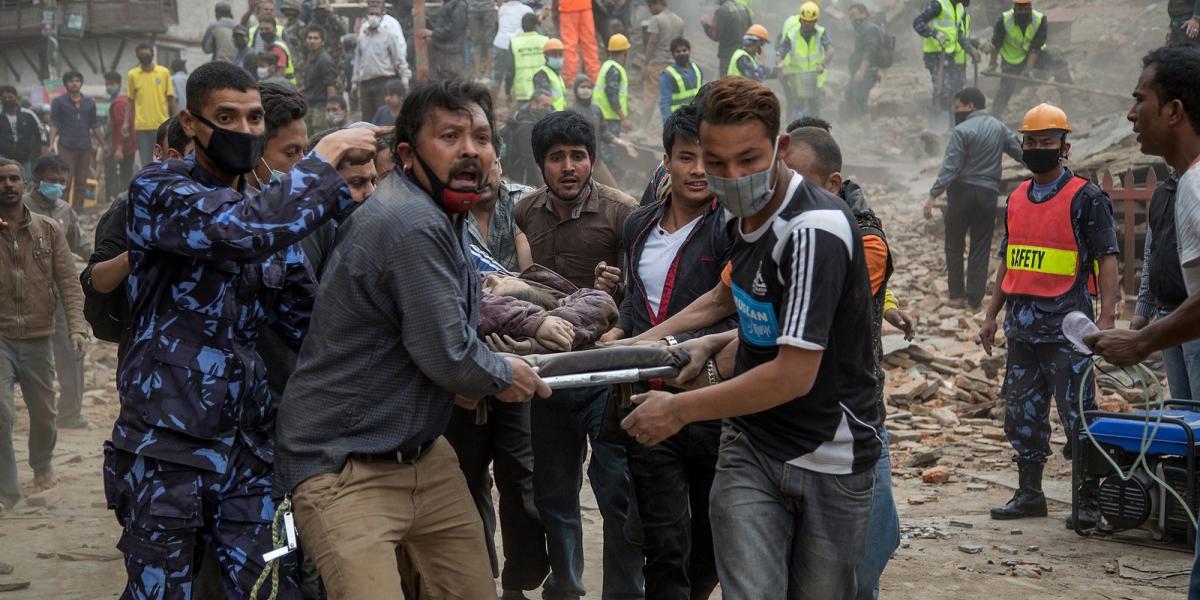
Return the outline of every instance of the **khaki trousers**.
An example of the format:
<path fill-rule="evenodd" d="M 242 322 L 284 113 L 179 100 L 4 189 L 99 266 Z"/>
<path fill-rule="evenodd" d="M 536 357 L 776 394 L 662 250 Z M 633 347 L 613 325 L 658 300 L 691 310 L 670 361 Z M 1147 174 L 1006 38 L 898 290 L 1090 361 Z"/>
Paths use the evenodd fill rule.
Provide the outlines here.
<path fill-rule="evenodd" d="M 425 600 L 495 598 L 495 589 L 481 521 L 451 445 L 440 437 L 426 455 L 412 465 L 350 458 L 340 473 L 323 474 L 305 480 L 293 492 L 294 512 L 304 551 L 313 558 L 331 600 L 354 599 L 401 598 L 402 579 Z"/>

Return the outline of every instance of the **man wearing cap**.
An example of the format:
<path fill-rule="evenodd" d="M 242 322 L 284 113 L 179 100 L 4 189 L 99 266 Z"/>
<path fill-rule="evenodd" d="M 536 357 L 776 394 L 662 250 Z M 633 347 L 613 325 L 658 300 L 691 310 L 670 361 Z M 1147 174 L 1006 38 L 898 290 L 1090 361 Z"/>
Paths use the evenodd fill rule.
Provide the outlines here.
<path fill-rule="evenodd" d="M 604 120 L 604 127 L 614 136 L 619 136 L 622 130 L 629 130 L 630 126 L 628 119 L 629 114 L 628 103 L 628 76 L 624 65 L 630 46 L 628 39 L 622 34 L 615 34 L 609 38 L 607 46 L 609 57 L 601 67 L 595 85 L 603 92 L 594 98 Z"/>
<path fill-rule="evenodd" d="M 1030 76 L 1032 71 L 1052 70 L 1056 82 L 1069 84 L 1073 81 L 1067 61 L 1059 55 L 1047 52 L 1048 25 L 1044 15 L 1032 8 L 1032 0 L 1013 0 L 1013 8 L 1003 13 L 996 21 L 993 32 L 989 71 L 994 71 L 997 63 L 997 56 L 1001 57 L 1000 70 L 1003 75 Z M 999 118 L 1003 118 L 1010 98 L 1017 89 L 1020 82 L 1002 76 L 994 102 L 994 114 Z"/>
<path fill-rule="evenodd" d="M 760 81 L 770 78 L 773 74 L 770 68 L 760 64 L 764 46 L 769 42 L 769 34 L 764 26 L 757 24 L 749 26 L 743 38 L 743 43 L 741 48 L 734 52 L 730 59 L 728 68 L 725 75 L 729 77 L 744 77 Z"/>
<path fill-rule="evenodd" d="M 937 109 L 949 111 L 954 94 L 962 88 L 965 77 L 965 45 L 969 31 L 969 17 L 966 10 L 970 0 L 930 0 L 923 11 L 914 19 L 913 28 L 923 39 L 924 64 L 930 74 L 934 104 Z"/>
<path fill-rule="evenodd" d="M 549 38 L 543 46 L 543 52 L 545 59 L 545 64 L 532 73 L 532 91 L 545 93 L 551 97 L 554 111 L 566 111 L 565 85 L 562 75 L 564 60 L 564 46 L 562 41 L 556 38 Z"/>
<path fill-rule="evenodd" d="M 776 49 L 782 72 L 785 78 L 784 87 L 790 119 L 802 116 L 818 116 L 820 99 L 826 77 L 826 69 L 833 59 L 833 47 L 825 28 L 817 24 L 820 14 L 819 6 L 812 1 L 803 3 L 798 13 L 785 22 L 782 36 Z M 807 83 L 815 78 L 814 84 Z"/>
<path fill-rule="evenodd" d="M 1093 320 L 1093 296 L 1099 288 L 1100 316 L 1096 323 L 1103 331 L 1114 327 L 1118 294 L 1117 263 L 1118 248 L 1110 199 L 1099 187 L 1062 166 L 1071 149 L 1066 137 L 1072 129 L 1063 110 L 1043 103 L 1026 113 L 1020 131 L 1023 135 L 1023 161 L 1033 174 L 1009 196 L 1006 212 L 1006 231 L 1001 247 L 1002 260 L 996 276 L 994 291 L 977 339 L 989 355 L 994 344 L 999 310 L 1007 304 L 1005 331 L 1007 339 L 1007 369 L 1002 391 L 1005 401 L 1005 432 L 1014 449 L 1020 485 L 1007 505 L 991 509 L 991 518 L 999 520 L 1047 516 L 1047 507 L 1041 484 L 1044 464 L 1051 453 L 1049 411 L 1053 397 L 1064 429 L 1073 433 L 1079 417 L 1081 385 L 1090 372 L 1091 358 L 1075 349 L 1062 332 L 1064 316 L 1077 310 Z M 1083 483 L 1078 492 L 1078 512 L 1081 528 L 1093 528 L 1099 520 L 1096 483 Z M 1095 408 L 1095 387 L 1090 383 L 1082 389 L 1084 410 Z M 1069 438 L 1062 452 L 1070 460 L 1076 440 Z"/>

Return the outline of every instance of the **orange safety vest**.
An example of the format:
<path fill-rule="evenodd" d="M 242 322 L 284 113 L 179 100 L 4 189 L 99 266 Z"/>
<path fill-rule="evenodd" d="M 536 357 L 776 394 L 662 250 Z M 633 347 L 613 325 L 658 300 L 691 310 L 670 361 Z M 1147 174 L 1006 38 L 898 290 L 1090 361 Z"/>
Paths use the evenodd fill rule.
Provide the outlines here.
<path fill-rule="evenodd" d="M 1056 298 L 1070 291 L 1076 283 L 1080 266 L 1079 247 L 1073 231 L 1071 209 L 1073 199 L 1089 181 L 1075 175 L 1050 200 L 1035 204 L 1029 197 L 1032 179 L 1025 179 L 1009 197 L 1006 214 L 1008 242 L 1005 258 L 1006 272 L 1002 285 L 1004 293 L 1045 298 Z M 1089 288 L 1094 284 L 1089 276 Z"/>

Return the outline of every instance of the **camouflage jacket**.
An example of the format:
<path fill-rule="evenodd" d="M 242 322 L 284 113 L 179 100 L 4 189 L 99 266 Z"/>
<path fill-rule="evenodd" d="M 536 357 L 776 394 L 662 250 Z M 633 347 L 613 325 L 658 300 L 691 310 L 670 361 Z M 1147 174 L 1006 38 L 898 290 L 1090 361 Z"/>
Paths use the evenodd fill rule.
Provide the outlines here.
<path fill-rule="evenodd" d="M 272 434 L 275 410 L 255 345 L 259 323 L 269 322 L 297 351 L 307 331 L 316 288 L 298 241 L 331 218 L 346 214 L 353 205 L 348 189 L 334 168 L 311 153 L 291 171 L 256 194 L 244 194 L 221 184 L 191 157 L 151 164 L 136 175 L 130 187 L 127 226 L 131 274 L 127 280 L 131 310 L 131 342 L 117 377 L 122 407 L 111 437 L 116 448 L 204 470 L 223 472 L 236 439 L 265 461 L 273 460 Z"/>

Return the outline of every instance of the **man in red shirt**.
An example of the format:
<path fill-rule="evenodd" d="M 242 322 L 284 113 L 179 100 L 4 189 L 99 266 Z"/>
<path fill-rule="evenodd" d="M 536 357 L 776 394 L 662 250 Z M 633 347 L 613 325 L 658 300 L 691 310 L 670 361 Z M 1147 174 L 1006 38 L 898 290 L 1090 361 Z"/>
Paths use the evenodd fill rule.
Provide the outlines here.
<path fill-rule="evenodd" d="M 136 144 L 133 114 L 134 109 L 127 95 L 121 93 L 122 79 L 120 73 L 110 72 L 105 74 L 105 85 L 110 101 L 108 116 L 109 136 L 109 147 L 105 163 L 106 192 L 110 202 L 126 189 L 133 175 L 133 162 L 136 151 Z"/>

